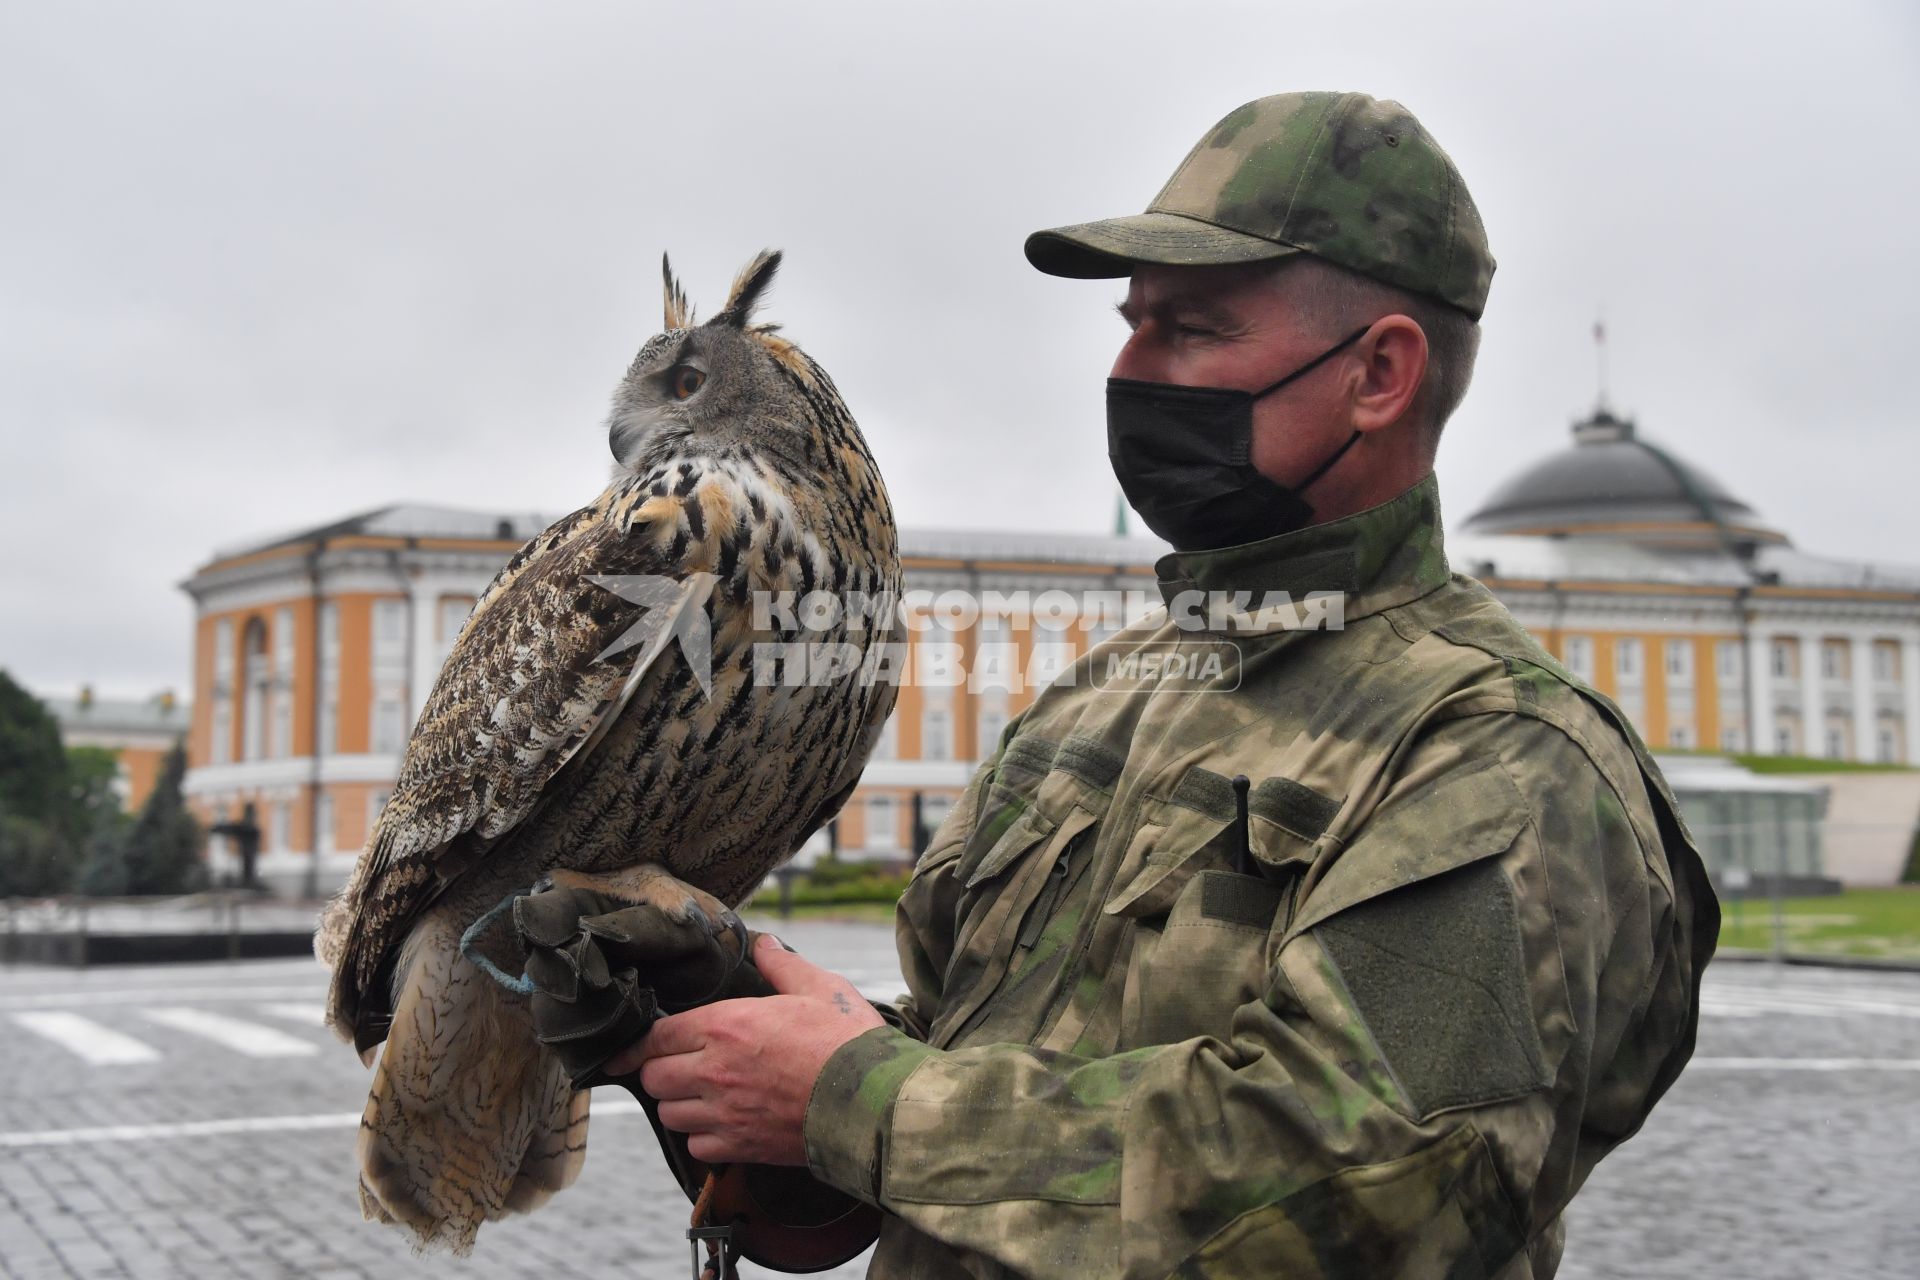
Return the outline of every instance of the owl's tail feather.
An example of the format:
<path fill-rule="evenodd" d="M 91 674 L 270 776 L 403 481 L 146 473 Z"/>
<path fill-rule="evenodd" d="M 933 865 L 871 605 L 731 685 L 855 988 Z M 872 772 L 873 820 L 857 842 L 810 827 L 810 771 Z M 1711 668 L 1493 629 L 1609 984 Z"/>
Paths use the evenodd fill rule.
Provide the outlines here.
<path fill-rule="evenodd" d="M 481 975 L 458 951 L 459 928 L 442 917 L 429 914 L 410 937 L 393 1022 L 379 1060 L 359 1134 L 360 1190 L 364 1217 L 403 1226 L 421 1251 L 446 1248 L 462 1256 L 470 1251 L 481 1223 L 534 1208 L 573 1180 L 584 1162 L 587 1096 L 574 1094 L 558 1061 L 534 1040 L 526 1003 Z"/>

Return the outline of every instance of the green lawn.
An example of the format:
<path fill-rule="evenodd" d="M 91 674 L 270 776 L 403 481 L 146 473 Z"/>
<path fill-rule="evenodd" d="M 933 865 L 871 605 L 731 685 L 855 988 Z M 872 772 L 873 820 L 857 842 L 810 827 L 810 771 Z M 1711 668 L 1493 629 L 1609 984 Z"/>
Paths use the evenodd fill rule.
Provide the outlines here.
<path fill-rule="evenodd" d="M 1812 757 L 1739 754 L 1732 757 L 1739 765 L 1759 774 L 1813 774 L 1883 772 L 1913 772 L 1913 766 L 1903 764 L 1851 761 Z"/>
<path fill-rule="evenodd" d="M 847 921 L 891 924 L 895 915 L 894 903 L 856 902 L 850 903 L 798 904 L 793 907 L 792 919 L 812 921 Z M 773 901 L 758 897 L 741 912 L 748 924 L 757 930 L 777 932 L 780 918 Z"/>
<path fill-rule="evenodd" d="M 1920 885 L 1907 887 L 1849 890 L 1838 895 L 1788 899 L 1784 902 L 1788 952 L 1797 954 L 1843 955 L 1920 960 Z M 1721 947 L 1732 950 L 1770 951 L 1773 945 L 1772 906 L 1766 897 L 1754 897 L 1740 902 L 1727 895 L 1721 899 L 1722 915 Z M 890 925 L 895 911 L 891 903 L 796 904 L 792 918 L 811 921 L 841 920 Z M 778 932 L 779 918 L 769 895 L 755 900 L 745 914 L 753 928 Z"/>
<path fill-rule="evenodd" d="M 1785 899 L 1786 946 L 1789 953 L 1816 955 L 1847 955 L 1920 960 L 1920 885 L 1880 889 L 1853 889 L 1834 896 Z M 1719 942 L 1722 948 L 1771 951 L 1774 939 L 1772 905 L 1765 897 L 1749 898 L 1742 903 L 1728 896 L 1722 898 L 1722 930 Z"/>

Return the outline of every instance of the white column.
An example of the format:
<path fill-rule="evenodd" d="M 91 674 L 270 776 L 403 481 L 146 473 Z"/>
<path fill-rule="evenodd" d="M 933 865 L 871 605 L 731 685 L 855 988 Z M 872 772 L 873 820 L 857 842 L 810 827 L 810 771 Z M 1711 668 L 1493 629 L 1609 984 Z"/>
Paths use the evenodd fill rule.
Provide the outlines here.
<path fill-rule="evenodd" d="M 411 657 L 409 668 L 407 700 L 407 720 L 409 727 L 416 721 L 437 676 L 439 667 L 436 628 L 437 601 L 443 585 L 433 577 L 410 577 L 408 586 Z"/>
<path fill-rule="evenodd" d="M 1920 636 L 1909 635 L 1902 642 L 1900 670 L 1900 684 L 1903 696 L 1904 728 L 1906 739 L 1906 763 L 1920 762 Z"/>
<path fill-rule="evenodd" d="M 1865 761 L 1877 759 L 1877 726 L 1874 705 L 1874 680 L 1871 637 L 1864 633 L 1855 633 L 1850 640 L 1850 668 L 1855 759 Z"/>
<path fill-rule="evenodd" d="M 1800 652 L 1802 695 L 1802 755 L 1818 757 L 1825 755 L 1825 704 L 1822 669 L 1821 635 L 1812 631 L 1801 631 L 1798 636 Z"/>
<path fill-rule="evenodd" d="M 1750 690 L 1750 699 L 1746 709 L 1746 735 L 1748 752 L 1770 754 L 1774 753 L 1774 706 L 1771 663 L 1772 634 L 1755 627 L 1749 631 L 1744 657 Z"/>

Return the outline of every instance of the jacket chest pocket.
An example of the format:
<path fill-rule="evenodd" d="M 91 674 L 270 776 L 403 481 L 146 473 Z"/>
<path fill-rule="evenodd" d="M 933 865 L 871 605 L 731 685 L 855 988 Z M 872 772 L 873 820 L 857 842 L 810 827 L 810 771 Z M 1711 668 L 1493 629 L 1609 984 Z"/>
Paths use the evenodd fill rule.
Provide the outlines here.
<path fill-rule="evenodd" d="M 1201 1036 L 1228 1039 L 1234 1010 L 1265 993 L 1272 956 L 1290 915 L 1291 890 L 1305 861 L 1262 867 L 1258 874 L 1245 874 L 1232 869 L 1233 824 L 1192 814 L 1176 814 L 1165 826 L 1145 825 L 1135 839 L 1144 845 L 1137 874 L 1109 901 L 1105 912 L 1134 922 L 1119 1020 L 1119 1050 L 1177 1042 Z M 1255 823 L 1254 840 L 1259 844 L 1261 824 Z M 1261 846 L 1262 856 L 1279 853 Z"/>
<path fill-rule="evenodd" d="M 946 978 L 947 999 L 929 1030 L 930 1044 L 946 1048 L 965 1033 L 1002 985 L 1019 952 L 1032 947 L 1037 928 L 1044 925 L 1066 882 L 1085 864 L 1076 852 L 1090 841 L 1104 798 L 1095 796 L 1084 802 L 1069 802 L 1057 820 L 1045 815 L 1054 805 L 1033 804 L 1015 818 L 977 860 L 963 857 L 955 873 L 962 875 L 964 890 L 957 909 L 956 947 Z"/>

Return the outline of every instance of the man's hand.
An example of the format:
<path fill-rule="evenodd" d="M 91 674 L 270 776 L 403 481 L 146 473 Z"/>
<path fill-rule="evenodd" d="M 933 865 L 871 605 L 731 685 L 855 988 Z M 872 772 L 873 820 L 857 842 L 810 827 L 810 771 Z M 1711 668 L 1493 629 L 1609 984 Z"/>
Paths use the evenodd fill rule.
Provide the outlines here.
<path fill-rule="evenodd" d="M 789 952 L 772 936 L 761 937 L 753 960 L 778 995 L 721 1001 L 659 1020 L 641 1041 L 607 1062 L 606 1073 L 617 1077 L 639 1068 L 642 1087 L 659 1102 L 658 1117 L 666 1127 L 689 1135 L 688 1152 L 697 1159 L 711 1163 L 807 1164 L 802 1129 L 813 1086 L 828 1060 L 842 1045 L 885 1022 L 848 981 Z"/>

